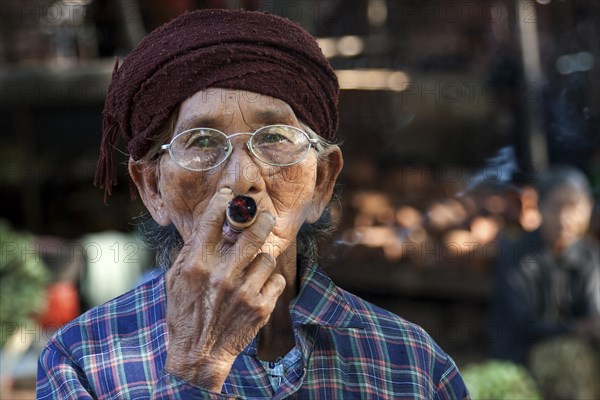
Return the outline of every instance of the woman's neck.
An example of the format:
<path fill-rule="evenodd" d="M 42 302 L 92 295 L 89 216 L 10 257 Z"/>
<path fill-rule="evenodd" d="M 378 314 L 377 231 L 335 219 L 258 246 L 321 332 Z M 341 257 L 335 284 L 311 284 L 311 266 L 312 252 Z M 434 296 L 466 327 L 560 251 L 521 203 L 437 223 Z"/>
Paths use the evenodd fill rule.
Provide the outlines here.
<path fill-rule="evenodd" d="M 275 271 L 283 275 L 286 281 L 286 288 L 279 298 L 268 322 L 259 332 L 258 339 L 258 357 L 264 361 L 274 361 L 286 354 L 295 346 L 295 341 L 290 312 L 289 306 L 298 293 L 297 270 L 297 257 L 295 247 L 290 248 L 278 257 Z"/>

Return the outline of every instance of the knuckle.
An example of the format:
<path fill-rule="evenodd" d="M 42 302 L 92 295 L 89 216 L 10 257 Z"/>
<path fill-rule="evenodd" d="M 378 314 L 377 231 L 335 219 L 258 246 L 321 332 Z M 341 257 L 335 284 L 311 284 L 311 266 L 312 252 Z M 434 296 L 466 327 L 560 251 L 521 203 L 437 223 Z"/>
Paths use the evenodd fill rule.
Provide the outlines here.
<path fill-rule="evenodd" d="M 219 275 L 220 276 L 215 276 L 211 281 L 211 286 L 215 289 L 223 292 L 230 293 L 234 290 L 234 286 L 230 279 L 228 277 Z"/>
<path fill-rule="evenodd" d="M 250 306 L 251 308 L 252 313 L 256 318 L 260 320 L 264 320 L 268 318 L 271 314 L 269 309 L 268 304 L 262 303 L 263 302 L 259 303 L 255 303 Z"/>
<path fill-rule="evenodd" d="M 250 245 L 257 247 L 259 247 L 262 245 L 266 238 L 261 234 L 249 229 L 245 232 L 247 241 Z"/>
<path fill-rule="evenodd" d="M 192 250 L 192 246 L 190 242 L 185 242 L 179 252 L 175 261 L 175 264 L 183 263 L 189 256 Z"/>
<path fill-rule="evenodd" d="M 276 265 L 276 263 L 271 256 L 267 255 L 264 254 L 266 253 L 262 253 L 260 254 L 259 255 L 260 259 L 258 261 L 259 267 L 265 271 L 269 271 L 269 272 L 275 269 Z"/>
<path fill-rule="evenodd" d="M 273 298 L 277 298 L 285 289 L 286 285 L 285 277 L 284 279 L 282 275 L 275 276 L 271 277 L 270 282 L 270 294 Z"/>
<path fill-rule="evenodd" d="M 222 217 L 219 212 L 210 210 L 209 210 L 207 211 L 206 211 L 202 218 L 202 223 L 206 225 L 214 225 L 219 224 L 222 219 Z"/>
<path fill-rule="evenodd" d="M 270 254 L 268 253 L 263 253 L 264 255 L 265 262 L 271 269 L 275 268 L 276 264 L 276 258 Z"/>
<path fill-rule="evenodd" d="M 241 302 L 248 305 L 252 306 L 255 300 L 255 294 L 253 294 L 247 285 L 242 285 L 237 291 L 237 295 Z"/>
<path fill-rule="evenodd" d="M 203 280 L 207 278 L 208 272 L 199 264 L 193 263 L 195 264 L 189 264 L 181 267 L 181 274 L 188 282 L 200 280 Z"/>

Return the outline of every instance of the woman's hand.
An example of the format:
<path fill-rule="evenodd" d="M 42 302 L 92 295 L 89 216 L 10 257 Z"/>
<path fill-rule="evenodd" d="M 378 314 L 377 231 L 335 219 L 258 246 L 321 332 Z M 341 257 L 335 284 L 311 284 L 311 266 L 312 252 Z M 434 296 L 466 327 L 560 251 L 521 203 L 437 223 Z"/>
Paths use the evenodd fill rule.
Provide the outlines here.
<path fill-rule="evenodd" d="M 285 280 L 282 275 L 274 272 L 276 261 L 271 255 L 258 252 L 275 225 L 275 218 L 268 212 L 261 212 L 254 223 L 242 232 L 234 245 L 226 245 L 222 239 L 222 230 L 227 205 L 233 196 L 230 189 L 221 189 L 211 200 L 205 212 L 197 221 L 195 231 L 184 245 L 175 262 L 166 275 L 167 297 L 167 320 L 169 337 L 166 370 L 177 377 L 209 390 L 219 392 L 237 356 L 267 322 L 279 297 L 285 288 Z"/>

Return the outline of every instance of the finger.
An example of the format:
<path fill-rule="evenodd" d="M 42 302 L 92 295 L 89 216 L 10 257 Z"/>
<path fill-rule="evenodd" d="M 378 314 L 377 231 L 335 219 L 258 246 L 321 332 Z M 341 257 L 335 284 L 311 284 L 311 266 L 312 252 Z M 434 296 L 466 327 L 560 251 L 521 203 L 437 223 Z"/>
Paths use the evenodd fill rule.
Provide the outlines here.
<path fill-rule="evenodd" d="M 275 274 L 270 275 L 263 287 L 260 293 L 263 299 L 266 304 L 272 304 L 273 309 L 276 302 L 279 297 L 283 292 L 286 286 L 286 282 L 284 276 L 278 273 L 273 273 Z"/>
<path fill-rule="evenodd" d="M 275 224 L 275 217 L 267 211 L 264 211 L 259 214 L 254 224 L 247 228 L 241 233 L 240 237 L 235 245 L 232 249 L 236 256 L 237 260 L 239 260 L 238 267 L 242 269 L 246 268 L 259 251 L 266 241 Z"/>
<path fill-rule="evenodd" d="M 254 293 L 260 293 L 264 285 L 271 275 L 276 266 L 276 260 L 270 255 L 266 253 L 259 253 L 245 270 L 243 279 L 244 283 L 247 287 L 249 292 Z"/>
<path fill-rule="evenodd" d="M 231 188 L 220 188 L 211 199 L 206 209 L 202 214 L 198 222 L 196 236 L 204 242 L 212 243 L 216 243 L 220 241 L 222 229 L 225 219 L 225 212 L 228 203 L 233 197 Z"/>
<path fill-rule="evenodd" d="M 232 191 L 228 188 L 222 188 L 213 195 L 208 204 L 205 210 L 198 218 L 194 218 L 195 224 L 191 237 L 186 240 L 183 246 L 180 250 L 178 256 L 170 270 L 171 275 L 178 275 L 184 270 L 205 264 L 207 259 L 218 252 L 218 244 L 221 240 L 221 234 L 225 216 L 225 209 L 232 196 Z M 195 210 L 194 216 L 200 214 L 200 210 Z"/>

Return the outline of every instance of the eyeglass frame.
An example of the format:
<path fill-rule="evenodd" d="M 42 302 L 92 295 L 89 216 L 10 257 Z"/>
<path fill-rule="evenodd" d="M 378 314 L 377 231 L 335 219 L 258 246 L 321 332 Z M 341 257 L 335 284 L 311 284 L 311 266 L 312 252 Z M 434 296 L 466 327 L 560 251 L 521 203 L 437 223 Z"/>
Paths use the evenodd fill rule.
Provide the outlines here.
<path fill-rule="evenodd" d="M 260 161 L 268 165 L 279 167 L 291 166 L 299 163 L 307 157 L 311 147 L 317 149 L 317 145 L 322 141 L 316 138 L 311 138 L 309 134 L 302 129 L 294 126 L 283 124 L 273 124 L 261 127 L 252 132 L 239 132 L 228 135 L 220 130 L 213 128 L 201 127 L 191 128 L 179 133 L 173 137 L 169 143 L 161 145 L 160 151 L 168 151 L 170 155 L 178 166 L 187 170 L 196 172 L 207 171 L 216 168 L 222 164 L 231 156 L 234 147 L 231 138 L 243 135 L 250 135 L 251 137 L 244 143 L 253 156 Z M 178 139 L 181 136 L 191 131 L 200 130 L 204 129 L 219 132 L 227 139 L 227 143 L 229 144 L 226 156 L 217 164 L 208 168 L 200 169 L 192 169 L 181 165 L 171 151 L 171 147 L 174 141 Z M 253 148 L 250 143 L 257 132 L 266 128 L 270 128 L 273 127 L 282 127 L 291 128 L 301 132 L 308 140 L 309 145 L 302 157 L 298 160 L 291 163 L 283 164 L 274 164 L 266 161 L 261 158 L 255 153 Z"/>

